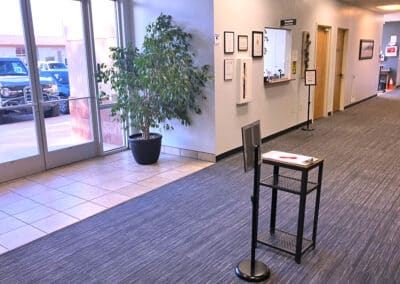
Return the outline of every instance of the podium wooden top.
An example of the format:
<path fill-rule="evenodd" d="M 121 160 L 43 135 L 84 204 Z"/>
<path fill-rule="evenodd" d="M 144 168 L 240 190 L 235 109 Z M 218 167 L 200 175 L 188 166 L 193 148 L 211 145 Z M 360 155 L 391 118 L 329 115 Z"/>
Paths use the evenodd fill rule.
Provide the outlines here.
<path fill-rule="evenodd" d="M 276 165 L 286 165 L 292 167 L 296 167 L 305 169 L 313 167 L 323 162 L 323 159 L 291 153 L 279 151 L 270 151 L 262 154 L 262 161 L 269 164 Z"/>

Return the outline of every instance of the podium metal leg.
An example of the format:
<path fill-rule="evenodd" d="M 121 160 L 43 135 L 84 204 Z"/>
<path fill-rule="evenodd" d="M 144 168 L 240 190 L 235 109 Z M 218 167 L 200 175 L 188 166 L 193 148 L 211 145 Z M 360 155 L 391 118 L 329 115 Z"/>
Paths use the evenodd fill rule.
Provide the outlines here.
<path fill-rule="evenodd" d="M 302 248 L 303 235 L 304 225 L 305 212 L 306 202 L 306 194 L 308 179 L 308 174 L 307 170 L 302 172 L 301 185 L 300 201 L 299 208 L 298 222 L 297 235 L 296 246 L 295 259 L 296 263 L 300 264 L 301 260 Z"/>
<path fill-rule="evenodd" d="M 243 260 L 239 263 L 235 269 L 235 272 L 238 277 L 244 280 L 251 282 L 257 282 L 265 280 L 269 278 L 270 274 L 270 269 L 263 263 L 255 259 L 256 248 L 257 244 L 258 224 L 259 198 L 260 176 L 260 165 L 258 162 L 259 145 L 256 145 L 254 149 L 254 174 L 253 191 L 253 195 L 251 199 L 252 203 L 252 222 L 251 245 L 251 256 L 250 260 Z"/>
<path fill-rule="evenodd" d="M 310 86 L 307 87 L 309 87 L 308 90 L 308 102 L 307 115 L 307 119 L 306 126 L 301 128 L 302 130 L 307 131 L 311 131 L 315 129 L 311 128 L 310 127 L 310 107 L 311 103 L 310 96 Z"/>

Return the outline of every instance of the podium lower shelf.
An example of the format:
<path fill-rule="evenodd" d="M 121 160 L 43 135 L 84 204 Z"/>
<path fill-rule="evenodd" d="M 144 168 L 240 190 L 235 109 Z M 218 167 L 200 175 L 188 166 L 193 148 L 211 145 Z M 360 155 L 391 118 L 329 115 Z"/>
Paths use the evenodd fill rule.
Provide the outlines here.
<path fill-rule="evenodd" d="M 275 233 L 269 233 L 269 232 L 262 234 L 262 237 L 259 237 L 257 241 L 259 243 L 279 250 L 296 256 L 296 235 L 290 233 L 280 229 L 275 229 Z M 303 242 L 301 254 L 305 253 L 309 249 L 313 247 L 313 241 L 306 238 L 302 238 L 302 244 Z"/>
<path fill-rule="evenodd" d="M 301 193 L 301 179 L 296 178 L 283 175 L 278 175 L 276 179 L 277 179 L 277 183 L 274 183 L 274 179 L 275 179 L 273 175 L 272 175 L 265 178 L 260 181 L 260 185 L 262 185 L 270 188 L 288 192 L 300 195 Z M 306 194 L 307 194 L 317 189 L 318 184 L 317 183 L 308 181 L 307 183 Z"/>

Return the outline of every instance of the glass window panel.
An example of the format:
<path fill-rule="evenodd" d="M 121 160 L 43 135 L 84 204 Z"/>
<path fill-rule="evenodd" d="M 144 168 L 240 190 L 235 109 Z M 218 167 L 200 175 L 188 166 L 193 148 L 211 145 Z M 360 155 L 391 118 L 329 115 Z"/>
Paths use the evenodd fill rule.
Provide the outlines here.
<path fill-rule="evenodd" d="M 265 34 L 264 45 L 265 49 L 264 62 L 264 77 L 271 79 L 287 78 L 290 76 L 290 72 L 291 46 L 291 32 L 290 30 L 275 28 L 265 28 Z"/>
<path fill-rule="evenodd" d="M 93 17 L 96 58 L 96 62 L 99 63 L 111 64 L 110 57 L 110 47 L 114 47 L 118 46 L 117 34 L 116 7 L 116 2 L 108 0 L 94 1 L 92 6 L 93 12 Z M 102 132 L 103 150 L 104 152 L 120 148 L 126 145 L 124 133 L 121 123 L 110 116 L 110 109 L 115 100 L 115 98 L 109 85 L 100 83 L 98 85 L 99 90 L 104 91 L 108 96 L 103 99 L 99 102 L 101 107 L 100 114 L 100 120 Z"/>
<path fill-rule="evenodd" d="M 39 151 L 37 140 L 37 136 L 36 125 L 34 121 L 32 102 L 30 91 L 30 80 L 28 70 L 26 64 L 26 60 L 20 2 L 19 0 L 10 0 L 6 1 L 0 1 L 0 11 L 2 11 L 0 18 L 0 134 L 0 163 L 7 162 L 38 155 Z"/>

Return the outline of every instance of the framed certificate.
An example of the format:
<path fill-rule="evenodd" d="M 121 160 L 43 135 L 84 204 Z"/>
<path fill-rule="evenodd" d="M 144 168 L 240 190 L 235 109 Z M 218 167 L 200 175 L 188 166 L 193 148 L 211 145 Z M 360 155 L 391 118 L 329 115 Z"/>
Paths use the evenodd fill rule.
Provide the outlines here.
<path fill-rule="evenodd" d="M 247 51 L 248 49 L 248 36 L 246 35 L 238 35 L 238 51 Z"/>
<path fill-rule="evenodd" d="M 230 54 L 234 53 L 234 32 L 225 31 L 224 34 L 224 53 L 226 54 Z"/>
<path fill-rule="evenodd" d="M 224 80 L 226 81 L 231 80 L 233 79 L 234 61 L 233 59 L 225 59 L 224 62 Z"/>
<path fill-rule="evenodd" d="M 305 73 L 305 85 L 307 86 L 316 85 L 316 70 L 314 69 L 312 70 L 306 70 Z"/>
<path fill-rule="evenodd" d="M 263 57 L 263 32 L 259 31 L 253 31 L 252 34 L 252 57 L 255 58 L 259 58 Z"/>

